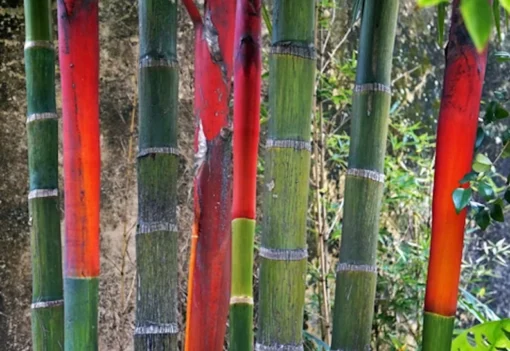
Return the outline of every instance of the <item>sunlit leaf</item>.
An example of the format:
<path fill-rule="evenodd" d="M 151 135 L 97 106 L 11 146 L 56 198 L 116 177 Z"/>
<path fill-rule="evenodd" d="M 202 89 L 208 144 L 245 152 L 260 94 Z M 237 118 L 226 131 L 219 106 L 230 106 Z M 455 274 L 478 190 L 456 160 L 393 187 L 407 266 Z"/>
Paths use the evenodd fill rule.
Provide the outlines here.
<path fill-rule="evenodd" d="M 510 0 L 500 0 L 501 6 L 508 12 L 510 12 Z"/>
<path fill-rule="evenodd" d="M 472 189 L 468 188 L 467 189 L 461 188 L 457 188 L 453 193 L 453 200 L 455 208 L 457 213 L 460 213 L 469 203 L 471 199 L 472 193 Z"/>
<path fill-rule="evenodd" d="M 452 345 L 452 351 L 480 351 L 505 350 L 510 348 L 510 319 L 503 319 L 503 320 L 484 323 L 475 326 L 465 331 L 455 338 Z"/>
<path fill-rule="evenodd" d="M 444 2 L 448 3 L 448 0 L 418 0 L 417 3 L 419 7 L 429 7 L 437 5 Z"/>
<path fill-rule="evenodd" d="M 491 161 L 488 157 L 483 154 L 477 154 L 474 161 L 473 166 L 473 170 L 477 172 L 485 172 L 491 169 L 492 165 Z"/>
<path fill-rule="evenodd" d="M 460 8 L 464 21 L 466 27 L 472 39 L 475 46 L 479 52 L 482 52 L 485 48 L 490 36 L 493 22 L 493 18 L 491 6 L 487 0 L 462 0 L 461 3 Z"/>

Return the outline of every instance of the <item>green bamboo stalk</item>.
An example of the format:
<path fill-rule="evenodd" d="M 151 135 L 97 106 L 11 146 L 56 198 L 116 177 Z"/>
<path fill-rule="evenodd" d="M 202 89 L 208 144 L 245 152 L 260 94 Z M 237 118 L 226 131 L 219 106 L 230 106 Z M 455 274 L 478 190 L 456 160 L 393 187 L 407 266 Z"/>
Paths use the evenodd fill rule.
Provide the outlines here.
<path fill-rule="evenodd" d="M 177 20 L 177 6 L 175 1 L 161 0 L 139 0 L 140 32 L 139 110 L 138 195 L 139 206 L 138 223 L 136 239 L 138 287 L 136 309 L 135 351 L 158 351 L 177 350 L 178 326 L 177 322 L 178 284 L 177 246 L 176 189 L 178 164 L 177 129 L 178 72 L 176 46 Z"/>
<path fill-rule="evenodd" d="M 254 246 L 255 220 L 243 218 L 239 218 L 232 221 L 232 262 L 232 274 L 230 318 L 230 349 L 248 351 L 253 349 L 253 283 L 252 279 L 253 273 L 253 254 Z"/>
<path fill-rule="evenodd" d="M 27 124 L 30 189 L 29 198 L 29 208 L 31 223 L 32 273 L 32 338 L 34 350 L 62 350 L 64 342 L 63 301 L 63 289 L 59 202 L 58 195 L 58 124 L 55 100 L 55 55 L 53 44 L 51 9 L 51 0 L 26 0 L 24 4 L 25 8 L 26 39 L 25 46 L 25 61 L 27 100 Z"/>
<path fill-rule="evenodd" d="M 332 350 L 369 350 L 376 285 L 376 256 L 379 218 L 383 189 L 384 176 L 383 172 L 391 97 L 391 71 L 398 7 L 398 0 L 365 0 L 363 9 L 357 73 L 353 101 L 353 113 L 349 162 L 345 187 L 345 196 L 344 217 L 341 243 L 340 260 L 337 270 L 336 291 L 333 324 Z"/>
<path fill-rule="evenodd" d="M 311 121 L 315 75 L 315 53 L 314 44 L 315 0 L 278 0 L 274 2 L 272 46 L 270 52 L 270 107 L 271 115 L 268 134 L 265 178 L 263 232 L 259 254 L 261 258 L 259 294 L 259 312 L 257 350 L 265 351 L 276 350 L 303 350 L 302 337 L 306 265 L 307 261 L 306 232 L 306 220 L 311 147 L 310 143 Z"/>
<path fill-rule="evenodd" d="M 454 326 L 455 317 L 447 317 L 426 311 L 424 315 L 423 339 L 428 341 L 423 343 L 423 347 L 422 351 L 450 351 Z"/>

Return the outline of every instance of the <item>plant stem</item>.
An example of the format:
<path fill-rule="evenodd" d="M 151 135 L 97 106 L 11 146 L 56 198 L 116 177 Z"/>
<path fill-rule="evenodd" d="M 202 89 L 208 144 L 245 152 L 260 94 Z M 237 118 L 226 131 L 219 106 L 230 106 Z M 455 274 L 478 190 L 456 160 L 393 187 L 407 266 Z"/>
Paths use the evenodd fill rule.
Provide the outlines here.
<path fill-rule="evenodd" d="M 27 102 L 27 128 L 30 188 L 29 199 L 29 209 L 31 221 L 32 277 L 32 331 L 33 351 L 51 350 L 62 350 L 64 342 L 64 320 L 60 215 L 60 208 L 58 194 L 58 122 L 55 101 L 55 54 L 53 46 L 51 11 L 51 0 L 25 0 L 26 41 L 25 46 L 25 59 Z"/>
<path fill-rule="evenodd" d="M 379 224 L 379 218 L 383 189 L 384 176 L 383 172 L 391 95 L 391 72 L 398 8 L 398 0 L 365 0 L 362 15 L 358 64 L 353 101 L 353 114 L 349 163 L 345 186 L 345 203 L 339 265 L 337 271 L 334 318 L 333 327 L 332 350 L 365 350 L 370 348 L 370 344 L 377 275 L 376 258 Z"/>
<path fill-rule="evenodd" d="M 177 5 L 175 1 L 161 0 L 140 0 L 139 5 L 140 33 L 139 94 L 139 144 L 137 161 L 138 167 L 138 223 L 136 237 L 138 296 L 136 300 L 136 325 L 134 338 L 136 351 L 150 351 L 177 350 L 178 328 L 178 233 L 176 207 L 177 203 L 177 178 L 179 159 L 177 145 L 177 123 L 178 87 L 179 81 L 176 44 L 177 40 Z"/>
<path fill-rule="evenodd" d="M 314 44 L 315 0 L 278 0 L 274 2 L 272 41 L 270 56 L 269 108 L 271 114 L 266 149 L 265 178 L 263 202 L 264 215 L 261 243 L 259 254 L 261 258 L 259 294 L 259 310 L 257 350 L 302 350 L 302 337 L 306 267 L 307 261 L 306 232 L 306 218 L 308 203 L 308 192 L 310 165 L 310 132 L 315 80 L 315 51 Z"/>

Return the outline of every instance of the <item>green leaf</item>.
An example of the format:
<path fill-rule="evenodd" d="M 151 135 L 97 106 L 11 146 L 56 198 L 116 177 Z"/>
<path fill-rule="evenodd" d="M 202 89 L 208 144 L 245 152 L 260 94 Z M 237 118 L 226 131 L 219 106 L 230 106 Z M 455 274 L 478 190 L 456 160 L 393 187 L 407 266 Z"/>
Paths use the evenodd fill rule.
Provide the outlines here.
<path fill-rule="evenodd" d="M 476 214 L 475 217 L 475 221 L 479 227 L 483 230 L 484 230 L 489 226 L 490 222 L 490 216 L 488 210 L 485 208 L 480 208 Z"/>
<path fill-rule="evenodd" d="M 494 191 L 492 187 L 488 184 L 487 183 L 482 181 L 478 185 L 478 192 L 483 196 L 485 200 L 489 200 L 493 198 L 494 196 Z"/>
<path fill-rule="evenodd" d="M 505 350 L 510 348 L 510 319 L 503 319 L 503 320 L 484 323 L 475 326 L 463 332 L 456 338 L 454 340 L 452 344 L 452 351 L 480 351 Z"/>
<path fill-rule="evenodd" d="M 510 12 L 510 0 L 500 0 L 500 2 L 503 8 L 508 12 Z"/>
<path fill-rule="evenodd" d="M 485 132 L 483 128 L 482 127 L 478 127 L 476 137 L 475 146 L 475 150 L 479 149 L 482 144 L 484 139 L 485 139 Z"/>
<path fill-rule="evenodd" d="M 469 172 L 461 179 L 460 184 L 465 184 L 472 181 L 476 180 L 478 176 L 478 173 L 474 172 Z"/>
<path fill-rule="evenodd" d="M 444 2 L 448 2 L 448 0 L 417 0 L 417 3 L 419 7 L 429 7 L 437 5 Z"/>
<path fill-rule="evenodd" d="M 499 51 L 495 53 L 494 54 L 498 62 L 506 62 L 510 61 L 510 53 L 503 51 Z"/>
<path fill-rule="evenodd" d="M 510 203 L 510 188 L 506 190 L 504 195 L 504 199 L 509 203 Z"/>
<path fill-rule="evenodd" d="M 492 5 L 494 21 L 497 33 L 497 36 L 498 42 L 501 42 L 501 30 L 500 11 L 500 7 L 499 0 L 493 0 L 493 7 Z"/>
<path fill-rule="evenodd" d="M 491 218 L 499 222 L 504 222 L 503 205 L 502 201 L 503 200 L 499 199 L 493 203 L 491 207 L 491 211 L 490 214 Z"/>
<path fill-rule="evenodd" d="M 438 35 L 438 44 L 441 48 L 443 46 L 444 38 L 444 31 L 446 12 L 446 3 L 442 2 L 437 5 L 437 15 Z"/>
<path fill-rule="evenodd" d="M 488 157 L 483 154 L 477 154 L 474 161 L 473 166 L 473 170 L 477 172 L 485 172 L 491 169 L 492 165 L 491 161 Z"/>
<path fill-rule="evenodd" d="M 475 46 L 479 52 L 482 52 L 485 48 L 489 39 L 491 32 L 493 22 L 491 5 L 485 0 L 462 0 L 461 3 L 460 8 L 464 21 L 466 27 L 472 39 Z"/>
<path fill-rule="evenodd" d="M 484 123 L 487 124 L 500 120 L 501 120 L 510 116 L 510 114 L 502 105 L 495 101 L 492 101 L 487 105 L 486 112 L 484 119 Z"/>
<path fill-rule="evenodd" d="M 453 193 L 453 200 L 455 208 L 457 213 L 460 213 L 469 203 L 471 199 L 472 193 L 472 189 L 468 188 L 467 189 L 461 188 L 457 188 Z"/>

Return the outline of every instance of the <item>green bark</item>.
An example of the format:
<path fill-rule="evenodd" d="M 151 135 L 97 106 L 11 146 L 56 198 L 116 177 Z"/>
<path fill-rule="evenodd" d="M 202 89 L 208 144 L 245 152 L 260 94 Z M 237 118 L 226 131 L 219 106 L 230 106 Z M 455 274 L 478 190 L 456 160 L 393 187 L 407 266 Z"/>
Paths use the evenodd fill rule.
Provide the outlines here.
<path fill-rule="evenodd" d="M 29 210 L 31 222 L 32 278 L 32 337 L 34 350 L 62 350 L 64 345 L 63 296 L 62 265 L 60 223 L 60 208 L 58 196 L 58 123 L 56 119 L 55 88 L 55 54 L 52 45 L 52 37 L 51 0 L 25 0 L 26 41 L 25 63 L 27 98 L 27 125 L 29 172 Z"/>
<path fill-rule="evenodd" d="M 136 239 L 138 289 L 137 293 L 136 308 L 135 351 L 158 351 L 177 350 L 177 335 L 178 284 L 176 196 L 177 173 L 179 161 L 177 153 L 177 122 L 178 73 L 176 47 L 177 3 L 166 0 L 141 0 L 139 4 L 140 32 L 139 110 L 138 199 L 139 204 L 138 225 Z"/>
<path fill-rule="evenodd" d="M 99 278 L 65 278 L 64 283 L 64 287 L 66 291 L 66 301 L 65 308 L 66 322 L 73 327 L 66 327 L 66 332 L 65 345 L 65 350 L 80 351 L 89 351 L 98 350 L 97 332 L 98 324 L 98 294 Z"/>
<path fill-rule="evenodd" d="M 249 351 L 253 349 L 253 259 L 255 227 L 255 220 L 243 218 L 239 218 L 232 221 L 232 270 L 230 318 L 230 325 L 229 330 L 231 351 Z"/>
<path fill-rule="evenodd" d="M 383 172 L 391 97 L 390 91 L 392 59 L 398 9 L 398 0 L 366 0 L 364 4 L 355 92 L 353 99 L 353 113 L 349 165 L 345 187 L 344 215 L 340 255 L 340 263 L 337 276 L 333 327 L 332 350 L 369 350 L 376 286 L 376 258 L 379 224 L 379 217 L 383 192 Z"/>
<path fill-rule="evenodd" d="M 270 58 L 270 98 L 269 102 L 271 115 L 269 124 L 263 204 L 264 215 L 260 254 L 261 258 L 259 296 L 258 344 L 275 349 L 299 349 L 302 344 L 302 337 L 306 265 L 306 221 L 310 159 L 310 133 L 315 75 L 315 51 L 313 47 L 314 39 L 315 2 L 311 0 L 278 0 L 274 2 L 273 23 L 273 34 Z"/>
<path fill-rule="evenodd" d="M 455 316 L 447 317 L 429 312 L 425 312 L 424 316 L 423 337 L 422 351 L 451 351 L 452 338 Z"/>

